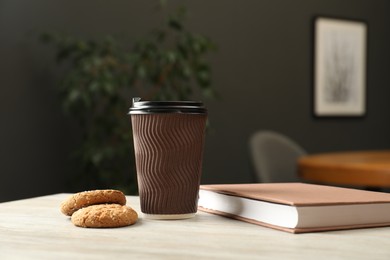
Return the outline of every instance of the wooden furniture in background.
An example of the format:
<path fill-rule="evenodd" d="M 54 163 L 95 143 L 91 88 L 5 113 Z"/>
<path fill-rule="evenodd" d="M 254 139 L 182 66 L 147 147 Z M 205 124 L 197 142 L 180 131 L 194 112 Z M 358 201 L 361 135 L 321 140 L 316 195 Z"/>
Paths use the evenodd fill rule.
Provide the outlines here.
<path fill-rule="evenodd" d="M 323 184 L 329 184 L 353 186 L 360 186 L 370 188 L 390 188 L 390 151 L 386 150 L 384 151 L 362 151 L 340 152 L 329 153 L 310 155 L 301 157 L 298 161 L 298 170 L 301 177 L 308 181 Z"/>

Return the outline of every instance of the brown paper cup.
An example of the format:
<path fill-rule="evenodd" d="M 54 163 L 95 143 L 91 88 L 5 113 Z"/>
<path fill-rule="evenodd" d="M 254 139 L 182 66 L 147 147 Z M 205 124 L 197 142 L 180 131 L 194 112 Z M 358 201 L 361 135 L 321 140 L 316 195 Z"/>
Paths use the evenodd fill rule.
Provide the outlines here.
<path fill-rule="evenodd" d="M 154 104 L 154 110 L 148 107 L 148 111 L 134 109 L 136 102 L 134 102 L 133 107 L 130 111 L 133 130 L 134 145 L 141 210 L 147 217 L 157 219 L 179 219 L 193 217 L 197 211 L 198 194 L 201 176 L 205 129 L 207 117 L 204 107 L 198 110 L 194 107 L 186 110 L 180 102 L 175 102 L 175 108 L 171 107 L 173 102 L 149 102 Z M 188 102 L 185 102 L 186 106 L 188 109 Z M 160 110 L 162 105 L 165 110 Z M 200 104 L 195 102 L 196 106 Z"/>

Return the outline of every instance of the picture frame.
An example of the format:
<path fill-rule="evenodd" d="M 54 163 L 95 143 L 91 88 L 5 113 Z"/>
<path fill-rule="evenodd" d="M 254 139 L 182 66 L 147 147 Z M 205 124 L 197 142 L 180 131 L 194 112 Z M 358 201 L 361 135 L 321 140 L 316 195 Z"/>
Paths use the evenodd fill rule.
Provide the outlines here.
<path fill-rule="evenodd" d="M 314 105 L 313 112 L 316 117 L 361 117 L 366 115 L 366 78 L 367 44 L 367 24 L 362 21 L 318 16 L 314 19 L 314 25 Z"/>

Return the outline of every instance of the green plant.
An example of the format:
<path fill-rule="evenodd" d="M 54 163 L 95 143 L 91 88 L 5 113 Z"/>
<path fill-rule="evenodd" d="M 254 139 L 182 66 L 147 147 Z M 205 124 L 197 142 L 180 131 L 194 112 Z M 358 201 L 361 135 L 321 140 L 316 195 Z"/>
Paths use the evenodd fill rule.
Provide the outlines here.
<path fill-rule="evenodd" d="M 206 57 L 209 52 L 215 49 L 213 42 L 206 37 L 191 32 L 184 27 L 185 9 L 180 9 L 175 13 L 169 16 L 162 28 L 154 30 L 144 38 L 135 42 L 131 50 L 124 50 L 114 37 L 107 36 L 102 40 L 83 40 L 56 33 L 47 33 L 42 36 L 42 40 L 55 46 L 57 55 L 57 61 L 62 64 L 65 72 L 59 91 L 64 112 L 77 121 L 82 132 L 82 143 L 75 153 L 80 167 L 73 182 L 79 188 L 87 189 L 104 188 L 118 188 L 129 194 L 136 193 L 135 169 L 130 121 L 126 114 L 130 105 L 131 98 L 137 96 L 150 100 L 186 100 L 191 99 L 194 92 L 200 92 L 202 96 L 209 98 L 214 97 L 215 93 L 211 85 L 210 67 Z"/>

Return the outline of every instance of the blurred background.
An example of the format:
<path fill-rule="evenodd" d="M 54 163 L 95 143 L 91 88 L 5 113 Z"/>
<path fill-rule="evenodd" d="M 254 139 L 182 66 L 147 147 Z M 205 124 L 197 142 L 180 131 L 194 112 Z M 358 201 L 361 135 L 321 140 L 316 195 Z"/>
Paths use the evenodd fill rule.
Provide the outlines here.
<path fill-rule="evenodd" d="M 284 134 L 295 140 L 310 153 L 347 150 L 385 149 L 390 147 L 390 72 L 390 2 L 386 0 L 249 0 L 179 1 L 169 0 L 168 9 L 174 9 L 179 5 L 184 5 L 188 12 L 186 25 L 193 31 L 210 37 L 218 47 L 217 51 L 209 55 L 212 71 L 212 85 L 219 94 L 219 99 L 204 100 L 209 110 L 210 127 L 206 139 L 202 183 L 241 183 L 254 181 L 254 170 L 250 158 L 248 142 L 251 135 L 258 130 L 273 130 Z M 70 118 L 63 115 L 57 93 L 58 81 L 63 72 L 55 63 L 55 50 L 39 40 L 39 34 L 49 31 L 59 31 L 83 38 L 99 37 L 103 35 L 119 35 L 125 44 L 131 45 L 135 39 L 144 35 L 159 23 L 159 18 L 154 9 L 158 1 L 122 0 L 109 1 L 99 0 L 69 1 L 61 0 L 0 0 L 0 202 L 4 201 L 48 194 L 74 191 L 68 186 L 69 178 L 76 165 L 68 156 L 80 143 L 79 129 Z M 313 20 L 317 15 L 362 20 L 368 24 L 367 89 L 366 116 L 355 118 L 315 118 L 312 112 L 313 80 Z M 126 109 L 123 113 L 123 120 L 129 120 Z"/>

